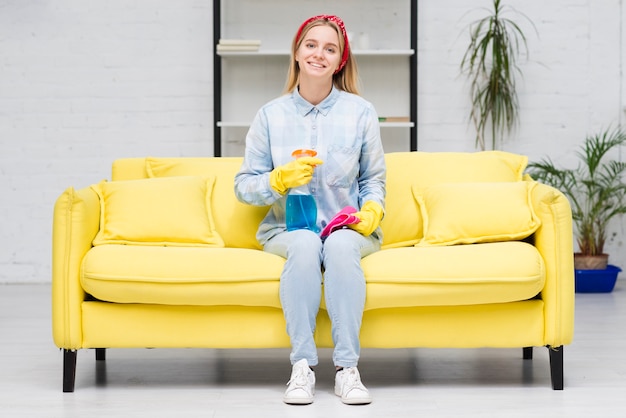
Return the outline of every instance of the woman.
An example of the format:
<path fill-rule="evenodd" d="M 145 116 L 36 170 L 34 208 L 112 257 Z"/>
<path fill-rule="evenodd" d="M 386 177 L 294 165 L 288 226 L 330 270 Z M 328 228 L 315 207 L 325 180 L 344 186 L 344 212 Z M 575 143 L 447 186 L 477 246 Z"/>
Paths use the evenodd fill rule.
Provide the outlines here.
<path fill-rule="evenodd" d="M 360 264 L 361 258 L 380 249 L 382 236 L 379 224 L 383 216 L 386 171 L 377 115 L 372 105 L 357 95 L 358 73 L 356 63 L 351 53 L 343 21 L 336 16 L 320 15 L 308 19 L 299 28 L 292 42 L 292 57 L 286 85 L 286 94 L 264 105 L 258 112 L 247 134 L 244 161 L 235 179 L 235 191 L 240 201 L 254 205 L 272 205 L 256 236 L 266 251 L 287 258 L 280 280 L 280 298 L 292 347 L 290 358 L 293 369 L 283 401 L 289 404 L 308 404 L 313 402 L 315 377 L 312 367 L 318 364 L 314 334 L 323 281 L 326 306 L 331 320 L 334 345 L 333 359 L 336 369 L 335 392 L 345 404 L 366 404 L 371 402 L 371 396 L 361 381 L 357 366 L 360 353 L 359 336 L 365 300 L 365 279 Z M 317 225 L 313 228 L 287 231 L 285 218 L 287 194 L 289 189 L 307 185 L 317 204 Z M 355 214 L 358 222 L 336 231 L 322 239 L 318 233 L 338 212 L 349 206 L 359 209 Z M 291 158 L 292 151 L 305 148 L 316 151 L 317 157 Z"/>

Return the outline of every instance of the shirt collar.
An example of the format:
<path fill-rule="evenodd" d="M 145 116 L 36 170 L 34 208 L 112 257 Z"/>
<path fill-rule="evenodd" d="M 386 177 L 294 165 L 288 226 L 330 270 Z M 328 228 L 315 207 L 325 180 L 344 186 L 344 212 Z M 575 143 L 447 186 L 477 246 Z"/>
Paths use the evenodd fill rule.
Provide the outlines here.
<path fill-rule="evenodd" d="M 298 88 L 294 89 L 292 96 L 298 111 L 302 116 L 305 116 L 315 109 L 316 109 L 325 116 L 327 115 L 330 110 L 337 101 L 341 92 L 333 84 L 330 94 L 320 103 L 317 106 L 313 105 L 303 98 L 299 93 Z"/>

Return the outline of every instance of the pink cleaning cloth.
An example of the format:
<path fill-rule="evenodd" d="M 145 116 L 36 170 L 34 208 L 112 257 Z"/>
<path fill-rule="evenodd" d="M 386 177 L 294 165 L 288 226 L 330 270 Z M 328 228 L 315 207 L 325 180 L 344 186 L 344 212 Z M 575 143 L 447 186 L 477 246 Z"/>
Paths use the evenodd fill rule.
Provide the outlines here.
<path fill-rule="evenodd" d="M 340 229 L 347 225 L 359 223 L 360 219 L 352 214 L 358 211 L 353 207 L 347 206 L 334 216 L 321 232 L 321 238 L 325 238 L 333 232 L 338 229 Z"/>

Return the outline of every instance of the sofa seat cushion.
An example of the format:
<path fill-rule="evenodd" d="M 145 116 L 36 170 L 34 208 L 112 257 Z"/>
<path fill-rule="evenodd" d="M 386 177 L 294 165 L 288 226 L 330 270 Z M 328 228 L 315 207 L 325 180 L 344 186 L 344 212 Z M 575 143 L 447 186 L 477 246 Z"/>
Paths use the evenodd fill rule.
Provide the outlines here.
<path fill-rule="evenodd" d="M 407 247 L 387 249 L 371 254 L 363 259 L 362 263 L 367 283 L 366 309 L 419 306 L 443 306 L 505 303 L 530 299 L 536 296 L 542 290 L 546 275 L 543 259 L 535 247 L 525 242 L 511 241 L 507 242 L 460 245 L 444 247 Z"/>
<path fill-rule="evenodd" d="M 281 307 L 279 296 L 279 282 L 285 259 L 259 250 L 229 248 L 136 246 L 130 245 L 102 245 L 91 248 L 83 259 L 80 276 L 83 289 L 96 299 L 110 302 L 179 305 L 202 305 L 206 306 L 227 305 Z"/>

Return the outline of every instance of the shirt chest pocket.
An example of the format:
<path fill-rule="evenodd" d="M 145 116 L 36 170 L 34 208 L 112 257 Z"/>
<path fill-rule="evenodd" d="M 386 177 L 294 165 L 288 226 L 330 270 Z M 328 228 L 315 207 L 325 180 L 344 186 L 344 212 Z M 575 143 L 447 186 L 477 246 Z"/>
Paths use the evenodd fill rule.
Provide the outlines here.
<path fill-rule="evenodd" d="M 324 164 L 326 171 L 326 177 L 328 186 L 346 188 L 351 186 L 357 177 L 359 170 L 359 148 L 333 146 L 330 148 Z"/>

